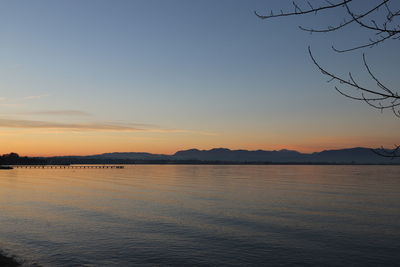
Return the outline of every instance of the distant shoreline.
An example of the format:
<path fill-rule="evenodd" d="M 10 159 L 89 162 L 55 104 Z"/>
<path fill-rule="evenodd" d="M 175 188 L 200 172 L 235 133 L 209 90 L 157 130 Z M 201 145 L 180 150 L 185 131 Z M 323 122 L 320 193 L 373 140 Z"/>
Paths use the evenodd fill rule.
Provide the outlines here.
<path fill-rule="evenodd" d="M 400 155 L 397 157 L 384 149 L 375 149 L 358 147 L 338 150 L 325 150 L 320 152 L 310 153 L 302 153 L 297 151 L 285 150 L 274 151 L 260 150 L 232 150 L 224 148 L 219 148 L 208 150 L 203 150 L 193 149 L 178 151 L 174 154 L 170 155 L 164 154 L 153 154 L 145 152 L 116 152 L 85 156 L 65 156 L 43 157 L 21 157 L 16 153 L 11 153 L 0 156 L 0 165 L 75 165 L 88 165 L 101 164 L 105 165 L 148 164 L 178 164 L 205 165 L 400 165 Z"/>

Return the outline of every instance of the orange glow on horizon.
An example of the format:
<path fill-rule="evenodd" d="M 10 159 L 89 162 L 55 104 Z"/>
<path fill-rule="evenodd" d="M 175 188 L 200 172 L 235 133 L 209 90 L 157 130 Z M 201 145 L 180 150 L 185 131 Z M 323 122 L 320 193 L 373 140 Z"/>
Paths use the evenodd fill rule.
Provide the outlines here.
<path fill-rule="evenodd" d="M 357 147 L 369 147 L 374 148 L 382 146 L 391 147 L 396 143 L 395 137 L 385 138 L 374 136 L 365 137 L 353 136 L 297 136 L 294 140 L 291 135 L 283 136 L 272 135 L 268 136 L 245 133 L 225 133 L 217 135 L 203 135 L 187 133 L 153 133 L 145 132 L 141 133 L 77 132 L 47 132 L 35 130 L 8 130 L 1 131 L 0 136 L 1 149 L 0 154 L 14 152 L 24 156 L 45 156 L 90 155 L 114 152 L 147 152 L 157 154 L 173 154 L 177 151 L 195 148 L 203 150 L 208 150 L 214 148 L 227 148 L 233 150 L 243 149 L 248 150 L 279 150 L 283 149 L 294 150 L 305 153 L 317 152 L 330 149 L 339 149 Z"/>
<path fill-rule="evenodd" d="M 281 149 L 293 150 L 304 153 L 311 153 L 326 150 L 342 149 L 356 147 L 378 147 L 381 145 L 375 145 L 346 143 L 336 144 L 328 144 L 322 145 L 314 144 L 294 145 L 260 144 L 259 146 L 244 144 L 241 145 L 237 144 L 232 144 L 209 146 L 183 145 L 170 143 L 166 144 L 137 143 L 125 144 L 96 142 L 90 143 L 78 142 L 72 145 L 68 143 L 60 144 L 50 144 L 38 143 L 30 145 L 20 142 L 16 144 L 8 144 L 4 146 L 3 145 L 0 153 L 4 154 L 12 152 L 18 153 L 22 156 L 38 157 L 61 156 L 80 156 L 91 155 L 115 152 L 146 152 L 156 154 L 164 154 L 171 155 L 178 151 L 190 149 L 209 150 L 215 148 L 227 148 L 233 150 L 283 150 Z M 389 143 L 386 147 L 392 147 Z"/>

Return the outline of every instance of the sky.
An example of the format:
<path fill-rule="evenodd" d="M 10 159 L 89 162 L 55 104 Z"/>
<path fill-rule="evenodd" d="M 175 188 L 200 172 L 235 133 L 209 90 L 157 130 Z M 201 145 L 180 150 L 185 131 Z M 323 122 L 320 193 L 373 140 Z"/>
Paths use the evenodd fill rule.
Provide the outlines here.
<path fill-rule="evenodd" d="M 367 40 L 369 36 L 356 27 L 329 34 L 310 34 L 298 29 L 298 25 L 325 26 L 341 18 L 337 13 L 325 13 L 321 16 L 262 20 L 254 16 L 254 11 L 270 13 L 268 10 L 291 9 L 291 1 L 273 0 L 268 1 L 212 0 L 193 1 L 177 0 L 107 0 L 59 0 L 14 1 L 1 0 L 0 6 L 0 153 L 16 152 L 22 155 L 37 156 L 66 155 L 86 155 L 110 152 L 132 152 L 173 153 L 178 150 L 194 148 L 203 149 L 222 147 L 233 149 L 292 149 L 304 152 L 360 146 L 372 147 L 391 146 L 399 142 L 400 120 L 389 112 L 380 112 L 363 103 L 355 102 L 338 94 L 311 62 L 307 49 L 309 45 L 321 64 L 338 74 L 353 72 L 368 86 L 374 86 L 362 68 L 362 51 L 346 54 L 338 54 L 332 51 L 331 46 L 344 47 Z M 375 48 L 364 51 L 376 74 L 392 86 L 398 86 L 400 79 L 398 72 L 399 55 L 396 42 L 387 42 Z"/>

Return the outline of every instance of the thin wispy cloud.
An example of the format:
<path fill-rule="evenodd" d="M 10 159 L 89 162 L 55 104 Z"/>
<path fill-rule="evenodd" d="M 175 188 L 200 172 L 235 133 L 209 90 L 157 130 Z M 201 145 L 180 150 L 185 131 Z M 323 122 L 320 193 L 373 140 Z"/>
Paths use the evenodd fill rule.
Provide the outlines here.
<path fill-rule="evenodd" d="M 199 135 L 210 136 L 217 136 L 220 134 L 215 132 L 198 131 L 194 130 L 176 129 L 148 129 L 147 132 L 156 132 L 173 133 L 182 133 Z"/>
<path fill-rule="evenodd" d="M 12 108 L 16 107 L 20 107 L 24 106 L 24 104 L 18 103 L 4 103 L 0 102 L 0 106 L 5 107 L 12 107 Z"/>
<path fill-rule="evenodd" d="M 103 123 L 96 122 L 88 123 L 66 123 L 32 120 L 6 119 L 0 119 L 0 128 L 28 129 L 56 130 L 59 131 L 69 131 L 73 132 L 82 131 L 110 132 L 141 132 L 164 133 L 186 133 L 193 134 L 212 135 L 212 133 L 199 132 L 181 129 L 175 129 L 157 128 L 157 126 L 147 124 L 133 123 L 127 124 L 107 123 L 109 122 Z"/>
<path fill-rule="evenodd" d="M 94 131 L 132 131 L 130 132 L 139 131 L 143 131 L 147 130 L 141 127 L 119 125 L 115 124 L 103 123 L 65 123 L 53 122 L 30 120 L 6 119 L 0 119 L 0 127 L 5 128 L 13 128 L 36 129 L 44 129 L 67 130 L 73 130 L 77 131 L 81 130 Z"/>
<path fill-rule="evenodd" d="M 49 96 L 48 94 L 43 94 L 41 95 L 37 95 L 27 96 L 22 99 L 25 99 L 26 100 L 39 99 Z"/>
<path fill-rule="evenodd" d="M 89 113 L 84 111 L 76 110 L 43 110 L 39 111 L 30 111 L 17 113 L 20 115 L 39 115 L 58 116 L 89 116 L 93 115 Z"/>
<path fill-rule="evenodd" d="M 43 98 L 49 96 L 48 94 L 43 94 L 41 95 L 34 95 L 17 98 L 0 97 L 0 106 L 7 107 L 18 107 L 25 106 L 29 100 L 35 100 Z"/>

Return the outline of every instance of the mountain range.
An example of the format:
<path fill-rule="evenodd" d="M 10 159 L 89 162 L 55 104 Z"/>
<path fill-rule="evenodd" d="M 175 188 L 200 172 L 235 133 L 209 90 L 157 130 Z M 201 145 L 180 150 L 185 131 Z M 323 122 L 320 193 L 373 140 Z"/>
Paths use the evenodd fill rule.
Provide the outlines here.
<path fill-rule="evenodd" d="M 274 150 L 270 151 L 266 150 L 232 150 L 225 148 L 216 148 L 208 150 L 204 150 L 192 149 L 179 151 L 172 155 L 162 154 L 154 154 L 142 152 L 118 152 L 87 156 L 67 157 L 57 157 L 57 159 L 77 159 L 91 161 L 106 161 L 131 163 L 150 162 L 156 161 L 161 163 L 188 162 L 206 162 L 229 163 L 316 163 L 321 164 L 325 163 L 330 164 L 400 164 L 400 158 L 389 158 L 383 157 L 373 152 L 371 148 L 356 147 L 354 148 L 331 150 L 325 150 L 320 152 L 308 153 L 303 153 L 292 150 Z"/>

